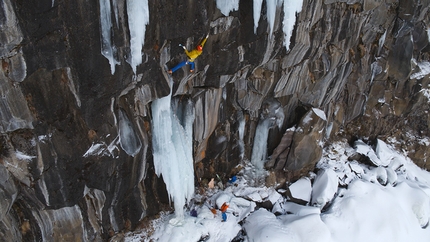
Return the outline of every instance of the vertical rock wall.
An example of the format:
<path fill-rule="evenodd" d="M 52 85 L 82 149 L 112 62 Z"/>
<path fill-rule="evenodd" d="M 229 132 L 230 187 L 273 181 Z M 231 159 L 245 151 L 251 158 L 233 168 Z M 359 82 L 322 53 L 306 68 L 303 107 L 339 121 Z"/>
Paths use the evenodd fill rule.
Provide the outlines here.
<path fill-rule="evenodd" d="M 162 178 L 155 175 L 152 158 L 151 101 L 169 94 L 170 88 L 163 68 L 173 66 L 185 58 L 180 44 L 193 48 L 204 35 L 211 33 L 202 55 L 196 62 L 196 73 L 189 75 L 187 67 L 174 73 L 173 99 L 178 109 L 191 99 L 195 110 L 193 145 L 196 182 L 200 187 L 217 174 L 225 181 L 236 172 L 235 167 L 243 159 L 251 159 L 257 126 L 269 119 L 265 168 L 273 172 L 281 183 L 307 173 L 319 159 L 324 144 L 339 139 L 369 138 L 396 138 L 400 147 L 409 152 L 417 164 L 427 168 L 428 141 L 430 124 L 428 91 L 429 87 L 429 1 L 366 0 L 346 1 L 327 0 L 303 1 L 303 8 L 296 16 L 296 22 L 288 50 L 284 45 L 282 0 L 276 7 L 273 29 L 267 21 L 269 12 L 264 1 L 258 25 L 254 32 L 253 1 L 239 1 L 239 8 L 225 15 L 216 7 L 216 1 L 162 1 L 149 0 L 149 23 L 146 28 L 141 64 L 136 67 L 135 74 L 131 65 L 129 18 L 126 1 L 117 0 L 102 2 L 110 4 L 112 59 L 108 59 L 102 54 L 101 1 L 65 0 L 15 1 L 5 0 L 0 3 L 0 94 L 0 188 L 1 192 L 0 235 L 10 241 L 77 241 L 103 241 L 116 233 L 136 228 L 141 220 L 169 207 L 169 201 Z"/>

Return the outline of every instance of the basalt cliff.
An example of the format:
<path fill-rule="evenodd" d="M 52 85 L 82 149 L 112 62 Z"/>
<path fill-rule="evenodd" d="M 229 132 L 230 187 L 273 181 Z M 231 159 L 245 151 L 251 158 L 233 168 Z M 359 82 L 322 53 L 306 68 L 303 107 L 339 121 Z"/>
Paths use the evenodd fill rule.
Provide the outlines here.
<path fill-rule="evenodd" d="M 266 0 L 215 1 L 148 0 L 146 9 L 132 0 L 67 1 L 63 0 L 1 0 L 0 5 L 0 221 L 0 237 L 7 241 L 105 241 L 118 233 L 135 229 L 158 212 L 171 209 L 171 202 L 162 176 L 157 176 L 154 166 L 154 120 L 163 128 L 163 122 L 153 117 L 153 102 L 171 94 L 171 107 L 180 123 L 184 124 L 190 107 L 193 111 L 191 149 L 196 190 L 205 188 L 212 177 L 224 182 L 237 173 L 243 160 L 262 160 L 260 168 L 268 170 L 267 185 L 281 187 L 314 169 L 321 156 L 324 145 L 340 140 L 354 141 L 360 139 L 372 144 L 378 139 L 394 144 L 405 152 L 422 168 L 428 169 L 429 139 L 430 57 L 430 0 L 303 0 L 299 9 L 289 11 L 288 1 Z M 191 49 L 209 32 L 209 36 L 202 54 L 195 62 L 196 70 L 190 74 L 187 66 L 170 75 L 165 71 L 185 58 L 181 44 Z M 227 11 L 221 5 L 238 3 Z M 286 22 L 293 23 L 290 31 L 285 32 Z"/>

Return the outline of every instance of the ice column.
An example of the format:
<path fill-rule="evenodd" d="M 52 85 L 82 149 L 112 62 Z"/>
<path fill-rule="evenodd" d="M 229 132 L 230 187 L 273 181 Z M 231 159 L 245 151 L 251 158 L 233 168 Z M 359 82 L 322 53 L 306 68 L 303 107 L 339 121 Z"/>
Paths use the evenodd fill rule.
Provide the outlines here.
<path fill-rule="evenodd" d="M 261 170 L 264 168 L 264 164 L 266 160 L 267 152 L 267 142 L 271 121 L 270 119 L 263 119 L 265 120 L 260 120 L 260 121 L 256 129 L 255 137 L 254 138 L 254 143 L 251 158 L 251 162 L 257 169 Z"/>
<path fill-rule="evenodd" d="M 129 61 L 134 73 L 136 73 L 136 67 L 142 63 L 142 48 L 144 44 L 144 40 L 145 36 L 146 26 L 149 22 L 149 15 L 148 0 L 127 0 L 127 7 L 128 19 L 130 34 L 130 51 L 131 57 Z"/>
<path fill-rule="evenodd" d="M 116 51 L 114 46 L 112 45 L 111 38 L 111 30 L 112 26 L 111 15 L 111 9 L 110 0 L 101 0 L 99 1 L 100 5 L 100 13 L 101 35 L 102 33 L 101 40 L 101 51 L 102 55 L 108 59 L 111 67 L 111 74 L 113 75 L 115 72 L 115 65 L 120 63 L 114 57 Z"/>
<path fill-rule="evenodd" d="M 260 115 L 260 120 L 258 124 L 255 132 L 254 143 L 251 158 L 251 162 L 257 169 L 262 170 L 267 157 L 267 142 L 270 129 L 277 126 L 280 130 L 283 124 L 284 116 L 283 110 L 281 105 L 278 101 L 274 100 L 266 100 L 262 105 L 262 112 Z"/>
<path fill-rule="evenodd" d="M 194 192 L 194 177 L 192 147 L 192 128 L 194 117 L 193 105 L 190 101 L 185 108 L 185 114 L 180 116 L 183 116 L 182 125 L 177 115 L 172 112 L 171 105 L 171 93 L 166 97 L 155 100 L 152 104 L 152 130 L 153 154 L 155 171 L 158 176 L 162 175 L 164 181 L 170 198 L 173 199 L 177 222 L 183 220 L 184 214 L 184 204 L 191 199 Z"/>

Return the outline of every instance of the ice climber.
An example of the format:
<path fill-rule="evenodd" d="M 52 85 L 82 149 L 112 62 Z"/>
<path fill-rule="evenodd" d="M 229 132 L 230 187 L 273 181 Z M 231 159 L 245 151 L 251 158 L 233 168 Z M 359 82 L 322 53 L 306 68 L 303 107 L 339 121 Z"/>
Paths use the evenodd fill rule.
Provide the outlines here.
<path fill-rule="evenodd" d="M 185 46 L 181 45 L 180 46 L 185 49 L 184 50 L 188 58 L 188 60 L 184 61 L 181 62 L 170 70 L 167 72 L 171 74 L 179 69 L 185 65 L 188 64 L 190 65 L 190 72 L 193 72 L 195 67 L 195 66 L 194 62 L 196 58 L 202 54 L 203 48 L 206 42 L 209 35 L 206 35 L 206 36 L 194 50 L 190 51 L 187 50 Z"/>

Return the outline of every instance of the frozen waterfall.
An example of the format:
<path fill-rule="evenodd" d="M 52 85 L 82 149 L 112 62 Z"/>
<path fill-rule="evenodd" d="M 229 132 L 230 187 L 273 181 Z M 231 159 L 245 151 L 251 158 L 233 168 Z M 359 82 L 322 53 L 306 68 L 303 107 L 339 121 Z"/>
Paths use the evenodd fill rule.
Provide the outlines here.
<path fill-rule="evenodd" d="M 263 119 L 265 120 L 261 120 L 256 129 L 253 148 L 251 158 L 251 162 L 257 169 L 262 170 L 267 157 L 267 142 L 269 131 L 271 124 L 271 120 L 269 119 Z"/>
<path fill-rule="evenodd" d="M 152 106 L 152 117 L 153 115 L 152 130 L 153 152 L 155 171 L 158 176 L 162 175 L 164 181 L 170 198 L 173 199 L 175 211 L 176 219 L 173 223 L 181 222 L 184 216 L 184 204 L 192 198 L 194 191 L 194 176 L 192 146 L 192 129 L 194 118 L 193 102 L 189 101 L 184 109 L 184 113 L 178 115 L 173 112 L 171 106 L 171 93 L 167 96 L 153 101 Z M 181 121 L 178 116 L 182 119 Z"/>

